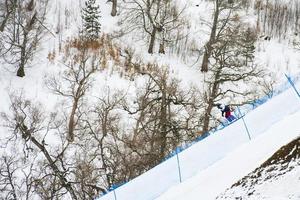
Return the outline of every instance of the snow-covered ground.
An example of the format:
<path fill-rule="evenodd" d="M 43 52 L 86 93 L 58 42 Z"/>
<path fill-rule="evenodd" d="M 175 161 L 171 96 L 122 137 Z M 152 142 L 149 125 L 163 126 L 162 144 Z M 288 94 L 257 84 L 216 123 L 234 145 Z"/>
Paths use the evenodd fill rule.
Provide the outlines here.
<path fill-rule="evenodd" d="M 300 198 L 300 183 L 299 185 L 300 177 L 300 166 L 298 165 L 290 172 L 273 180 L 269 181 L 265 181 L 264 183 L 258 185 L 254 188 L 255 190 L 254 194 L 248 197 L 244 195 L 243 199 L 248 200 L 266 199 L 267 200 L 299 200 Z M 224 199 L 230 200 L 231 199 L 236 199 L 234 198 L 228 198 L 228 197 Z"/>
<path fill-rule="evenodd" d="M 244 176 L 252 171 L 268 158 L 277 150 L 282 146 L 286 144 L 300 135 L 300 128 L 297 124 L 300 118 L 300 110 L 296 113 L 285 117 L 280 121 L 274 124 L 260 136 L 236 149 L 224 158 L 208 168 L 197 173 L 194 177 L 179 185 L 173 187 L 156 199 L 159 200 L 167 200 L 200 199 L 211 200 L 216 198 L 221 193 Z M 268 198 L 263 198 L 272 200 L 281 198 L 282 199 L 294 196 L 294 200 L 299 199 L 300 184 L 299 183 L 299 169 L 297 169 L 287 176 L 278 181 L 278 186 L 276 183 L 276 187 L 271 183 L 264 187 L 260 187 L 260 193 L 267 194 Z M 255 196 L 257 200 L 259 197 Z"/>
<path fill-rule="evenodd" d="M 262 183 L 255 186 L 254 188 L 254 192 L 250 195 L 241 195 L 243 200 L 255 200 L 259 199 L 274 200 L 299 200 L 300 198 L 300 183 L 299 185 L 300 177 L 300 167 L 298 162 L 298 165 L 291 171 L 279 177 L 275 178 L 275 180 L 266 181 Z M 236 194 L 243 193 L 241 194 L 248 192 L 241 190 L 240 188 L 234 190 Z M 228 197 L 223 198 L 229 200 L 232 199 L 236 199 L 232 194 L 232 198 Z"/>
<path fill-rule="evenodd" d="M 264 199 L 300 199 L 300 192 L 299 187 L 300 173 L 299 169 L 300 163 L 300 136 L 294 140 L 290 142 L 282 147 L 277 151 L 265 162 L 249 174 L 242 179 L 235 183 L 232 187 L 228 189 L 217 198 L 218 200 L 225 199 L 241 199 L 245 200 Z"/>
<path fill-rule="evenodd" d="M 246 115 L 245 120 L 248 126 L 252 138 L 249 142 L 245 129 L 241 120 L 236 122 L 223 130 L 216 133 L 201 141 L 179 154 L 180 167 L 183 183 L 179 184 L 177 157 L 175 156 L 126 184 L 115 190 L 116 199 L 127 200 L 133 199 L 138 200 L 153 200 L 151 199 L 164 200 L 203 199 L 207 200 L 214 199 L 237 181 L 252 171 L 266 160 L 278 149 L 300 135 L 300 128 L 298 125 L 300 117 L 300 100 L 292 88 L 275 97 L 268 102 Z M 113 191 L 99 199 L 104 200 L 113 199 Z M 289 193 L 296 192 L 297 194 L 299 188 L 291 187 L 297 189 L 293 191 L 288 190 Z M 294 184 L 295 180 L 289 183 Z"/>

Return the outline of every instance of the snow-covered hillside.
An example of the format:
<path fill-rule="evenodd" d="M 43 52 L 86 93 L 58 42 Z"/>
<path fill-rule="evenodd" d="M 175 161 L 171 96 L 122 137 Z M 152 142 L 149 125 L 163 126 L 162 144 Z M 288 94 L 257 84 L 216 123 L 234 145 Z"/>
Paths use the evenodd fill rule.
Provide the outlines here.
<path fill-rule="evenodd" d="M 222 194 L 216 199 L 300 199 L 300 188 L 299 184 L 300 176 L 300 136 L 298 138 L 280 148 L 276 153 L 253 172 L 248 175 L 241 180 L 236 183 L 228 190 L 223 194 Z M 288 130 L 283 132 L 287 133 Z"/>
<path fill-rule="evenodd" d="M 285 73 L 292 75 L 300 73 L 300 38 L 298 32 L 300 25 L 297 0 L 244 1 L 178 0 L 165 1 L 149 0 L 129 0 L 123 1 L 107 0 L 0 0 L 0 199 L 92 199 L 107 194 L 99 199 L 143 200 L 151 199 L 198 199 L 200 192 L 204 200 L 212 199 L 256 168 L 280 147 L 296 137 L 299 133 L 296 123 L 300 107 L 299 100 L 291 88 L 247 115 L 245 119 L 253 140 L 249 141 L 243 121 L 239 120 L 228 127 L 193 145 L 186 150 L 162 163 L 179 146 L 192 144 L 195 140 L 226 121 L 216 107 L 217 103 L 231 104 L 249 109 L 254 101 L 266 95 L 271 97 L 274 91 L 286 81 Z M 86 2 L 99 5 L 101 33 L 96 40 L 87 41 L 84 36 L 82 12 Z M 218 42 L 212 45 L 213 52 L 208 63 L 209 71 L 203 74 L 200 69 L 212 32 L 216 2 L 220 3 L 222 10 L 217 21 Z M 112 17 L 113 2 L 117 2 L 117 15 Z M 25 75 L 15 76 L 22 64 L 25 71 Z M 289 134 L 280 134 L 281 127 L 288 127 Z M 115 186 L 127 183 L 113 192 L 109 193 Z M 148 52 L 153 38 L 153 52 Z M 178 169 L 183 183 L 179 184 Z"/>

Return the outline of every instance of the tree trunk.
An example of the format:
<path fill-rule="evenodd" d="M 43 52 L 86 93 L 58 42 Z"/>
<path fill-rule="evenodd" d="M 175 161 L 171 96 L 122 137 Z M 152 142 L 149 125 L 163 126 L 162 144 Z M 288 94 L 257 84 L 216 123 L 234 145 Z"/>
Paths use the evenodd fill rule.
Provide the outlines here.
<path fill-rule="evenodd" d="M 32 0 L 28 3 L 27 7 L 27 11 L 31 11 L 29 12 L 33 11 L 34 7 L 34 0 Z"/>
<path fill-rule="evenodd" d="M 267 0 L 266 2 L 265 9 L 265 13 L 264 20 L 263 24 L 264 22 L 263 27 L 263 31 L 265 34 L 266 30 L 266 25 L 268 13 L 269 0 Z"/>
<path fill-rule="evenodd" d="M 297 2 L 295 8 L 296 6 L 295 11 L 296 9 L 295 14 L 296 19 L 295 22 L 295 31 L 298 35 L 298 28 L 299 24 L 298 26 L 299 16 L 300 18 L 299 14 L 299 10 L 300 6 L 299 8 L 299 2 Z"/>
<path fill-rule="evenodd" d="M 57 162 L 55 162 L 43 143 L 39 142 L 32 134 L 27 128 L 23 121 L 21 124 L 17 124 L 20 126 L 18 126 L 22 135 L 23 138 L 28 138 L 43 154 L 47 160 L 49 164 L 49 165 L 53 171 L 54 175 L 58 177 L 60 181 L 62 187 L 63 187 L 69 192 L 71 197 L 73 200 L 77 200 L 78 199 L 73 188 L 66 178 L 66 173 L 65 173 L 59 169 L 58 165 L 57 167 Z"/>
<path fill-rule="evenodd" d="M 210 118 L 211 112 L 213 108 L 215 100 L 216 97 L 218 92 L 219 86 L 219 78 L 221 71 L 221 67 L 216 73 L 214 78 L 214 82 L 213 82 L 211 90 L 209 87 L 209 94 L 207 105 L 208 103 L 207 109 L 206 107 L 205 113 L 203 125 L 202 134 L 203 134 L 209 131 L 210 127 L 209 125 L 210 123 Z"/>
<path fill-rule="evenodd" d="M 112 17 L 116 16 L 117 12 L 117 0 L 112 0 L 112 7 L 111 16 L 114 16 Z"/>
<path fill-rule="evenodd" d="M 201 72 L 206 72 L 208 71 L 208 67 L 209 59 L 211 52 L 211 46 L 209 44 L 208 42 L 205 48 L 205 51 L 203 57 L 201 68 Z"/>
<path fill-rule="evenodd" d="M 17 76 L 20 77 L 24 77 L 25 75 L 25 69 L 24 71 L 26 60 L 26 51 L 27 37 L 27 33 L 24 34 L 24 38 L 21 48 L 21 54 L 19 67 L 17 71 Z"/>
<path fill-rule="evenodd" d="M 75 99 L 73 104 L 68 125 L 68 132 L 67 139 L 69 142 L 73 142 L 74 140 L 74 136 L 75 120 L 75 116 L 78 105 L 78 103 L 79 99 Z"/>
<path fill-rule="evenodd" d="M 0 26 L 0 32 L 3 32 L 7 22 L 9 18 L 10 13 L 8 13 L 3 20 Z"/>
<path fill-rule="evenodd" d="M 161 108 L 160 119 L 160 156 L 160 160 L 161 160 L 165 157 L 166 151 L 167 137 L 166 139 L 167 133 L 167 109 L 166 88 L 166 80 L 164 79 L 162 79 L 162 88 L 161 86 L 162 96 Z"/>
<path fill-rule="evenodd" d="M 27 52 L 28 54 L 26 47 L 27 47 L 28 39 L 28 32 L 26 28 L 25 27 L 23 35 L 23 39 L 22 43 L 20 47 L 20 52 L 21 50 L 20 54 L 19 67 L 17 71 L 17 76 L 20 77 L 24 77 L 25 75 L 25 70 L 24 70 L 26 63 L 28 59 L 27 56 Z"/>
<path fill-rule="evenodd" d="M 213 106 L 213 101 L 211 100 L 209 100 L 208 105 L 205 111 L 205 114 L 204 119 L 202 133 L 200 134 L 203 134 L 209 131 L 210 116 Z"/>
<path fill-rule="evenodd" d="M 212 45 L 213 45 L 216 39 L 216 34 L 218 21 L 220 10 L 219 11 L 220 7 L 219 9 L 220 4 L 220 0 L 216 0 L 215 10 L 214 15 L 213 23 L 211 31 L 210 38 L 205 47 L 205 51 L 202 62 L 201 68 L 201 72 L 206 72 L 208 71 L 208 67 L 209 59 L 211 55 L 213 49 Z"/>
<path fill-rule="evenodd" d="M 164 42 L 163 40 L 160 44 L 159 49 L 159 53 L 161 54 L 165 54 L 164 46 Z"/>
<path fill-rule="evenodd" d="M 20 64 L 20 65 L 17 71 L 17 76 L 20 77 L 24 77 L 25 75 L 24 66 Z"/>
<path fill-rule="evenodd" d="M 148 50 L 148 53 L 151 54 L 153 53 L 154 43 L 155 45 L 156 33 L 157 29 L 154 25 L 153 28 L 151 35 L 150 42 Z"/>

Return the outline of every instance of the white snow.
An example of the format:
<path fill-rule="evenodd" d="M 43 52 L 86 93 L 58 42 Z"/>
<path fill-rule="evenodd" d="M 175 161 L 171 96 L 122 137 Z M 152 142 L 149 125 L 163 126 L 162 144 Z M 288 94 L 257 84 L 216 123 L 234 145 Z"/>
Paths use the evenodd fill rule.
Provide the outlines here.
<path fill-rule="evenodd" d="M 286 117 L 280 122 L 276 123 L 259 137 L 244 145 L 238 148 L 223 159 L 205 170 L 201 171 L 195 176 L 185 182 L 170 189 L 156 200 L 179 199 L 199 199 L 199 198 L 207 200 L 214 199 L 226 189 L 243 177 L 255 169 L 273 154 L 277 150 L 282 146 L 294 139 L 300 135 L 300 128 L 297 124 L 300 117 L 300 112 Z M 260 191 L 265 193 L 269 198 L 273 200 L 273 197 L 286 196 L 290 194 L 297 194 L 300 190 L 299 180 L 295 180 L 295 176 L 290 175 L 282 179 L 280 186 L 278 183 L 277 187 L 271 187 L 276 184 L 271 184 L 264 188 L 265 187 L 260 188 Z M 299 169 L 294 172 L 299 174 Z"/>
<path fill-rule="evenodd" d="M 293 199 L 295 200 L 300 199 L 300 166 L 298 165 L 290 172 L 289 172 L 283 176 L 278 177 L 276 180 L 268 181 L 259 185 L 258 184 L 255 188 L 255 192 L 252 197 L 248 198 L 243 198 L 245 199 L 254 200 L 258 198 L 268 199 L 273 200 L 280 200 Z"/>
<path fill-rule="evenodd" d="M 151 199 L 164 200 L 203 199 L 207 200 L 214 199 L 234 183 L 252 171 L 266 160 L 277 150 L 282 146 L 294 139 L 300 135 L 300 128 L 298 125 L 300 117 L 300 100 L 293 89 L 289 89 L 256 109 L 244 117 L 251 134 L 252 140 L 248 141 L 245 129 L 241 120 L 197 143 L 179 154 L 182 178 L 184 182 L 179 184 L 178 168 L 177 163 L 176 156 L 173 157 L 126 184 L 115 190 L 117 199 L 126 200 L 146 200 Z M 103 200 L 114 198 L 112 192 L 98 199 Z"/>

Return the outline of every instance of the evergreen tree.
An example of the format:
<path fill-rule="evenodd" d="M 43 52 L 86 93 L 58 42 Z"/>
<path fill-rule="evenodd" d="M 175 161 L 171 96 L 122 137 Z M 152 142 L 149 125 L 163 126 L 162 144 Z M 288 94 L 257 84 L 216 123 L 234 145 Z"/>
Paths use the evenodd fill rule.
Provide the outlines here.
<path fill-rule="evenodd" d="M 99 6 L 95 5 L 95 0 L 86 0 L 85 5 L 85 9 L 84 7 L 82 11 L 83 27 L 83 36 L 90 40 L 93 40 L 98 39 L 101 31 L 101 25 L 99 21 L 100 17 L 100 13 Z"/>

